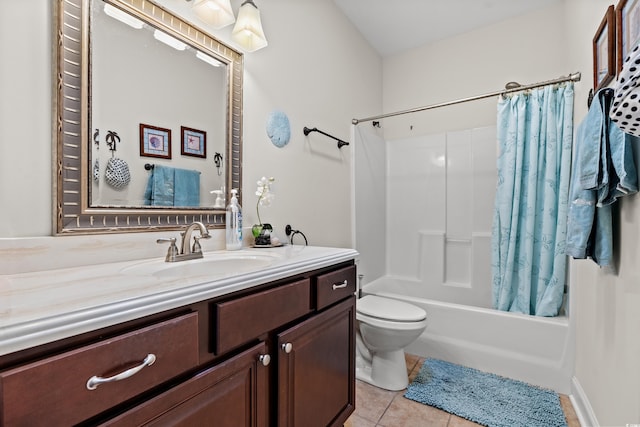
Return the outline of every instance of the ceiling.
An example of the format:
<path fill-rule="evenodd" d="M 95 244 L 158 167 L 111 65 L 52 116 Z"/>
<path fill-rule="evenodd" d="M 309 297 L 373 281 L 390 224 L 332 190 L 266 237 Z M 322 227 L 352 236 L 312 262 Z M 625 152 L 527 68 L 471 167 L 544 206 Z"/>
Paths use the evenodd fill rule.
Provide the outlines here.
<path fill-rule="evenodd" d="M 333 0 L 337 5 L 376 50 L 384 57 L 439 40 L 467 32 L 545 7 L 564 0 L 394 0 Z"/>

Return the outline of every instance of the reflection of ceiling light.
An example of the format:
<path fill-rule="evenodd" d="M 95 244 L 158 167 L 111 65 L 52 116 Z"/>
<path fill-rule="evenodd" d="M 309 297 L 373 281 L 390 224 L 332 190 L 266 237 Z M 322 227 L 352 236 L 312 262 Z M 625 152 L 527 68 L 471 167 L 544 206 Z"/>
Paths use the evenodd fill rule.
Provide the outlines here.
<path fill-rule="evenodd" d="M 253 0 L 245 0 L 242 4 L 238 13 L 238 17 L 232 33 L 232 38 L 248 52 L 252 52 L 267 46 L 267 41 L 261 24 L 260 13 Z"/>
<path fill-rule="evenodd" d="M 235 22 L 235 17 L 230 4 L 230 0 L 194 0 L 194 3 L 192 7 L 194 12 L 200 19 L 214 28 L 219 29 L 229 25 Z"/>
<path fill-rule="evenodd" d="M 105 14 L 126 24 L 136 29 L 140 29 L 143 28 L 144 24 L 142 21 L 115 7 L 109 4 L 104 4 L 104 10 Z"/>
<path fill-rule="evenodd" d="M 186 49 L 187 45 L 175 38 L 161 31 L 156 29 L 154 32 L 154 38 L 160 41 L 177 50 L 181 51 Z"/>
<path fill-rule="evenodd" d="M 199 51 L 196 52 L 196 57 L 211 65 L 215 67 L 219 67 L 224 64 L 221 63 L 221 62 L 214 58 L 210 56 Z"/>

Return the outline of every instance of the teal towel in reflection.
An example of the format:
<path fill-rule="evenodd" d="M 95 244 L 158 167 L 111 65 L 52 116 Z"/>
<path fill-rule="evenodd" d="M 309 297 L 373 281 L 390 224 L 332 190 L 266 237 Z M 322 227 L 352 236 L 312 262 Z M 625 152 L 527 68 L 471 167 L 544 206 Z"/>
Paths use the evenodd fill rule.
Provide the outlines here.
<path fill-rule="evenodd" d="M 200 171 L 180 169 L 176 168 L 174 176 L 174 206 L 189 207 L 196 207 L 200 206 Z"/>
<path fill-rule="evenodd" d="M 188 170 L 159 165 L 155 165 L 150 174 L 144 196 L 145 201 L 145 205 L 156 206 L 165 206 L 196 207 L 200 205 L 200 171 Z"/>

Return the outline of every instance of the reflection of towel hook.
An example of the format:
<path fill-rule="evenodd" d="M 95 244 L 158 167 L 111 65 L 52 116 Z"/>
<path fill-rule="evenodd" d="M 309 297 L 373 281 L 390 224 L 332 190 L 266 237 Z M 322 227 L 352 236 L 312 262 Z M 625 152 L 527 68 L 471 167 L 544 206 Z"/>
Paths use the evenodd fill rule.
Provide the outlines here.
<path fill-rule="evenodd" d="M 99 130 L 97 127 L 93 135 L 93 139 L 96 146 L 96 149 L 99 149 Z"/>
<path fill-rule="evenodd" d="M 216 152 L 214 156 L 214 160 L 217 170 L 218 175 L 219 177 L 222 173 L 221 169 L 222 167 L 222 155 L 218 152 Z"/>
<path fill-rule="evenodd" d="M 107 131 L 106 142 L 109 147 L 109 149 L 112 153 L 112 157 L 114 152 L 116 151 L 116 143 L 120 143 L 120 138 L 118 135 L 115 131 L 109 131 L 111 130 Z"/>

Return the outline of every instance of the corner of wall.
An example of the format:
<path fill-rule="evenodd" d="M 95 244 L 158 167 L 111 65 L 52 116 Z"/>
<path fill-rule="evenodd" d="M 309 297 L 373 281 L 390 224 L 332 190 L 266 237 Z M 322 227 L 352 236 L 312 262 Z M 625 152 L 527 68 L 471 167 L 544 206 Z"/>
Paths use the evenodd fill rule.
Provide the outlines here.
<path fill-rule="evenodd" d="M 581 426 L 598 427 L 600 426 L 592 407 L 587 396 L 578 379 L 574 376 L 572 379 L 572 387 L 570 399 L 580 423 Z"/>

